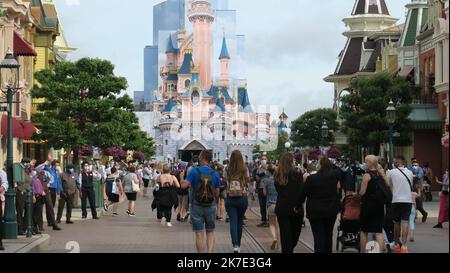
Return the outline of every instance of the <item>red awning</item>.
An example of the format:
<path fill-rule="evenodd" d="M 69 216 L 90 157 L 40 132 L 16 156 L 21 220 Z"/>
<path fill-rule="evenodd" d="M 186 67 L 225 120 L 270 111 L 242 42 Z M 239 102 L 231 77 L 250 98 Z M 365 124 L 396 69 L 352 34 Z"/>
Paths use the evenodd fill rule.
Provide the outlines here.
<path fill-rule="evenodd" d="M 31 140 L 35 132 L 37 132 L 37 129 L 31 121 L 22 121 L 23 131 L 23 139 L 26 140 Z"/>
<path fill-rule="evenodd" d="M 18 138 L 23 138 L 23 127 L 20 121 L 15 118 L 12 118 L 13 132 L 13 137 Z M 1 135 L 5 137 L 7 137 L 8 128 L 7 121 L 8 123 L 7 115 L 3 115 L 2 117 L 1 124 Z"/>
<path fill-rule="evenodd" d="M 35 50 L 25 41 L 22 39 L 18 33 L 14 32 L 14 54 L 18 56 L 37 56 L 37 54 Z"/>

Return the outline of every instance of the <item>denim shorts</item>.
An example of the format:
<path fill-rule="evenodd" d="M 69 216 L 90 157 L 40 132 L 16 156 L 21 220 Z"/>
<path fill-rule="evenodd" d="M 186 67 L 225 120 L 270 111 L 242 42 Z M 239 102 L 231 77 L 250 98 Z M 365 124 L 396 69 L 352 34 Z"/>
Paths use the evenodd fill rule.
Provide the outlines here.
<path fill-rule="evenodd" d="M 191 215 L 193 230 L 194 232 L 213 231 L 214 231 L 215 227 L 216 216 L 217 210 L 217 206 L 215 205 L 208 207 L 204 207 L 193 204 L 192 203 L 191 211 Z"/>

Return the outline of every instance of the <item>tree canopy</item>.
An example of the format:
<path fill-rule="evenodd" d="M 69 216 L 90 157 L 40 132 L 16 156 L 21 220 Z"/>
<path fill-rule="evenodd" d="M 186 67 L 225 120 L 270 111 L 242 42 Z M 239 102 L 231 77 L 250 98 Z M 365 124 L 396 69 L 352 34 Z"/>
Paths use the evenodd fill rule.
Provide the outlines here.
<path fill-rule="evenodd" d="M 358 146 L 369 148 L 378 151 L 380 144 L 389 142 L 389 125 L 386 116 L 386 110 L 391 100 L 397 105 L 395 128 L 393 129 L 401 135 L 394 139 L 394 144 L 403 146 L 411 144 L 411 138 L 409 133 L 412 129 L 412 125 L 409 116 L 412 110 L 410 105 L 416 92 L 414 85 L 405 79 L 400 77 L 393 77 L 388 74 L 382 73 L 373 76 L 356 78 L 351 82 L 350 87 L 351 93 L 342 98 L 342 106 L 340 110 L 340 115 L 343 120 L 343 132 L 347 135 L 350 146 Z"/>
<path fill-rule="evenodd" d="M 35 77 L 39 84 L 35 85 L 32 91 L 32 97 L 39 99 L 43 99 L 43 103 L 38 105 L 38 113 L 34 116 L 34 120 L 39 126 L 41 133 L 34 135 L 34 139 L 46 141 L 52 147 L 56 149 L 64 148 L 69 151 L 74 151 L 74 162 L 78 161 L 77 152 L 80 146 L 93 146 L 104 148 L 115 146 L 120 146 L 132 150 L 139 150 L 145 153 L 147 158 L 152 157 L 154 153 L 153 140 L 140 130 L 137 117 L 133 112 L 133 104 L 131 98 L 127 95 L 121 96 L 122 91 L 127 88 L 127 79 L 114 75 L 114 65 L 109 61 L 97 59 L 84 58 L 74 62 L 65 62 L 57 63 L 53 70 L 43 70 L 36 73 Z"/>
<path fill-rule="evenodd" d="M 291 131 L 291 138 L 295 146 L 300 147 L 310 147 L 329 146 L 334 140 L 333 132 L 337 131 L 339 127 L 337 120 L 337 113 L 331 109 L 319 109 L 311 111 L 305 113 L 296 120 L 292 122 Z M 329 133 L 327 137 L 323 139 L 322 132 L 322 127 L 325 120 L 329 129 Z"/>

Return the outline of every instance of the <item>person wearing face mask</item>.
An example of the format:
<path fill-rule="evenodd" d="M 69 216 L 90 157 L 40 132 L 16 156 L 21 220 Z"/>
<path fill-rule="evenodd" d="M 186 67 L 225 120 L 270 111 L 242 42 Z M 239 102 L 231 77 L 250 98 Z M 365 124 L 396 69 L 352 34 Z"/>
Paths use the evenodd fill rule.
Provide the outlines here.
<path fill-rule="evenodd" d="M 18 180 L 15 181 L 16 191 L 16 207 L 17 217 L 18 235 L 22 236 L 25 235 L 26 229 L 26 221 L 28 213 L 32 213 L 27 210 L 26 203 L 26 198 L 27 192 L 31 191 L 32 189 L 33 166 L 36 160 L 22 159 L 20 166 L 20 170 L 21 174 Z"/>
<path fill-rule="evenodd" d="M 56 224 L 55 215 L 52 202 L 50 190 L 50 185 L 54 184 L 54 177 L 46 167 L 47 162 L 36 168 L 37 172 L 40 174 L 42 186 L 43 186 L 43 191 L 41 195 L 41 201 L 44 206 L 45 204 L 47 222 L 48 226 L 54 227 L 52 229 L 58 231 L 62 229 Z M 42 220 L 39 220 L 38 226 L 40 231 L 44 231 L 43 226 Z"/>
<path fill-rule="evenodd" d="M 416 210 L 420 212 L 422 215 L 422 223 L 424 223 L 427 221 L 428 213 L 424 208 L 423 205 L 423 186 L 424 172 L 422 168 L 421 168 L 417 159 L 415 158 L 411 158 L 412 165 L 407 168 L 409 170 L 413 173 L 414 181 L 416 181 L 418 193 L 419 192 L 418 196 L 415 201 L 416 205 Z M 413 185 L 414 188 L 416 185 Z"/>
<path fill-rule="evenodd" d="M 74 224 L 71 220 L 72 210 L 74 203 L 75 195 L 77 190 L 78 176 L 75 172 L 75 169 L 73 165 L 66 166 L 66 171 L 61 176 L 61 180 L 63 189 L 60 200 L 59 200 L 57 216 L 57 223 L 60 223 L 65 205 L 67 202 L 66 217 L 66 224 Z"/>
<path fill-rule="evenodd" d="M 85 219 L 87 218 L 87 200 L 89 200 L 89 204 L 90 206 L 93 219 L 98 219 L 97 214 L 95 200 L 94 183 L 93 185 L 94 179 L 100 179 L 101 175 L 97 171 L 93 170 L 93 167 L 87 162 L 82 163 L 82 173 L 79 175 L 78 182 L 80 192 L 80 196 L 82 204 L 82 218 Z"/>
<path fill-rule="evenodd" d="M 104 181 L 106 178 L 107 177 L 106 170 L 105 166 L 102 164 L 101 163 L 99 159 L 95 159 L 94 162 L 93 168 L 101 175 L 101 179 Z"/>
<path fill-rule="evenodd" d="M 60 165 L 60 161 L 56 160 L 51 161 L 52 157 L 49 155 L 48 159 L 45 163 L 41 165 L 36 168 L 36 171 L 44 170 L 50 173 L 53 178 L 53 182 L 49 184 L 49 188 L 51 199 L 52 206 L 54 209 L 56 202 L 56 200 L 60 198 L 59 197 L 62 191 L 62 187 L 60 177 L 60 175 L 62 172 Z"/>

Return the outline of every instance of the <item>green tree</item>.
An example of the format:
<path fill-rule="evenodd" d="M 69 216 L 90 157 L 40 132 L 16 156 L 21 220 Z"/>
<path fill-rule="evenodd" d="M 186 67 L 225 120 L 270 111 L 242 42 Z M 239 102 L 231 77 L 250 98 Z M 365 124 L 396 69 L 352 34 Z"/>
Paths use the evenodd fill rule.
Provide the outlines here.
<path fill-rule="evenodd" d="M 334 140 L 333 131 L 337 131 L 339 129 L 339 125 L 337 121 L 337 113 L 331 109 L 318 109 L 311 111 L 307 112 L 300 117 L 292 123 L 291 130 L 291 139 L 294 143 L 295 146 L 304 147 L 310 147 L 329 146 Z M 325 120 L 329 129 L 329 133 L 327 137 L 323 139 L 322 132 L 322 127 Z"/>
<path fill-rule="evenodd" d="M 350 146 L 361 146 L 369 149 L 371 153 L 378 154 L 380 144 L 389 142 L 389 125 L 386 118 L 386 109 L 391 99 L 397 106 L 397 118 L 393 129 L 401 135 L 393 140 L 395 144 L 400 146 L 411 145 L 411 140 L 410 133 L 412 130 L 412 126 L 409 116 L 412 110 L 410 104 L 417 91 L 413 84 L 401 77 L 393 77 L 388 74 L 383 73 L 372 76 L 353 79 L 350 85 L 351 94 L 342 97 L 342 106 L 340 112 L 341 117 L 344 121 L 343 126 L 343 132 L 347 135 Z"/>
<path fill-rule="evenodd" d="M 283 131 L 279 133 L 278 138 L 277 148 L 275 150 L 267 152 L 267 157 L 272 160 L 279 160 L 282 155 L 286 154 L 287 151 L 285 147 L 286 142 L 289 141 L 289 137 L 287 133 Z"/>
<path fill-rule="evenodd" d="M 48 145 L 56 149 L 64 148 L 69 152 L 74 151 L 74 164 L 78 163 L 78 151 L 80 146 L 96 146 L 102 148 L 114 146 L 121 146 L 125 149 L 134 149 L 144 151 L 149 158 L 154 155 L 153 140 L 149 138 L 139 129 L 137 116 L 133 113 L 133 104 L 130 96 L 120 96 L 121 92 L 127 88 L 126 78 L 114 76 L 114 66 L 110 61 L 96 59 L 84 58 L 74 62 L 64 62 L 56 64 L 53 70 L 43 70 L 36 73 L 35 77 L 39 84 L 35 85 L 32 91 L 32 97 L 45 100 L 38 107 L 39 113 L 34 116 L 34 121 L 40 125 L 41 133 L 34 135 L 34 139 L 46 141 Z"/>

